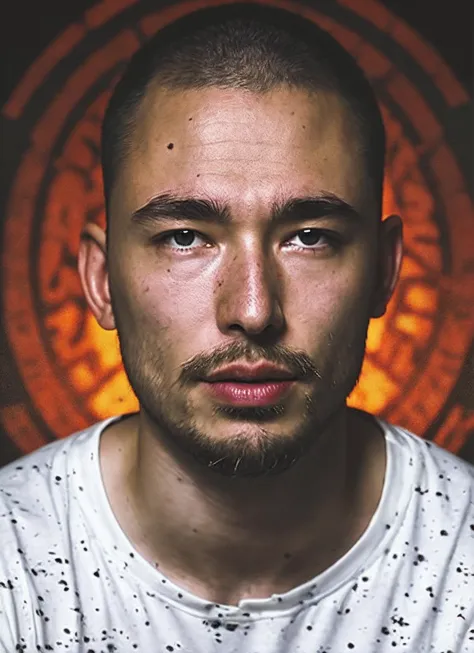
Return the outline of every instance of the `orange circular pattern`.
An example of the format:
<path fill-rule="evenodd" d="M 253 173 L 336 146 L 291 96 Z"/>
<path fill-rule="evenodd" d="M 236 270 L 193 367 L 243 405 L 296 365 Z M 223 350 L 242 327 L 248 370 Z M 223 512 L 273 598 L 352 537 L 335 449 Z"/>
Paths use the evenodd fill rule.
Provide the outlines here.
<path fill-rule="evenodd" d="M 99 150 L 100 121 L 119 68 L 139 46 L 140 40 L 195 7 L 223 2 L 186 2 L 158 11 L 147 10 L 147 1 L 127 28 L 112 29 L 113 21 L 130 7 L 139 8 L 133 0 L 99 3 L 85 14 L 84 24 L 71 26 L 31 68 L 3 111 L 9 119 L 20 119 L 39 85 L 47 80 L 51 70 L 94 32 L 111 23 L 110 39 L 72 69 L 31 129 L 30 147 L 24 154 L 11 189 L 4 235 L 4 306 L 9 344 L 28 396 L 24 403 L 2 409 L 1 418 L 8 433 L 24 453 L 38 447 L 52 437 L 62 437 L 106 416 L 137 409 L 137 402 L 122 370 L 116 335 L 100 330 L 86 307 L 75 266 L 80 233 L 87 218 L 104 222 Z M 400 282 L 385 317 L 371 322 L 363 371 L 349 402 L 423 435 L 446 403 L 460 373 L 474 334 L 473 312 L 465 307 L 474 306 L 474 255 L 469 244 L 474 242 L 474 212 L 459 165 L 436 114 L 409 76 L 368 39 L 375 29 L 381 31 L 412 56 L 448 107 L 462 106 L 469 98 L 436 55 L 406 25 L 373 0 L 341 0 L 337 4 L 348 22 L 343 24 L 337 10 L 333 16 L 320 14 L 307 5 L 276 1 L 272 3 L 296 11 L 330 31 L 357 59 L 378 90 L 388 133 L 388 151 L 384 213 L 399 212 L 404 218 L 406 249 Z M 459 431 L 448 439 L 441 429 L 434 439 L 455 451 L 464 443 Z M 352 13 L 371 27 L 358 32 L 350 25 Z M 42 434 L 32 422 L 31 413 L 38 413 L 46 426 Z"/>

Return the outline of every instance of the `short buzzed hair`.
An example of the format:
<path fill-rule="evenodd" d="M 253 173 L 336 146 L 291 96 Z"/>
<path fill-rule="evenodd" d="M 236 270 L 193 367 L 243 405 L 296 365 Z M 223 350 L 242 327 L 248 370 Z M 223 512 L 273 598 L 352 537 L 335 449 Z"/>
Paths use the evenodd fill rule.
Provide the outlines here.
<path fill-rule="evenodd" d="M 107 211 L 118 168 L 128 152 L 132 141 L 138 108 L 152 83 L 172 91 L 203 89 L 213 87 L 240 89 L 261 93 L 284 87 L 316 92 L 328 91 L 337 93 L 346 104 L 356 127 L 374 197 L 381 211 L 385 150 L 385 132 L 381 113 L 373 90 L 356 62 L 336 40 L 314 23 L 292 12 L 272 6 L 245 2 L 201 9 L 186 15 L 160 30 L 134 55 L 114 91 L 105 114 L 102 131 L 102 161 L 105 199 Z"/>

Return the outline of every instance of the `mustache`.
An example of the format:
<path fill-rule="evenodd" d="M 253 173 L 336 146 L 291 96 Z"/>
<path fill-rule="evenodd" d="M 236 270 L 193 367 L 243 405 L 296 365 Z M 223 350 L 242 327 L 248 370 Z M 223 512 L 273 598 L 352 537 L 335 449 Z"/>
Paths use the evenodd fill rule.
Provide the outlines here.
<path fill-rule="evenodd" d="M 321 378 L 321 374 L 310 357 L 303 350 L 294 350 L 278 345 L 266 347 L 240 341 L 221 346 L 208 354 L 198 354 L 182 364 L 179 381 L 183 383 L 195 381 L 209 375 L 222 365 L 241 362 L 256 363 L 264 361 L 282 366 L 298 379 L 309 381 Z"/>

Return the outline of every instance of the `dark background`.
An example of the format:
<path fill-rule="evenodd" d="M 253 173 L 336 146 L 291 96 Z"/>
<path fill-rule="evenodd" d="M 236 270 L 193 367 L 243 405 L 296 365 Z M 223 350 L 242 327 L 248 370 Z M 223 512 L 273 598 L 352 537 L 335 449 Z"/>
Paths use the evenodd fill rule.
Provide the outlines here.
<path fill-rule="evenodd" d="M 85 10 L 97 3 L 91 0 L 12 0 L 3 4 L 0 10 L 0 42 L 2 81 L 0 92 L 0 101 L 2 106 L 24 72 L 38 55 L 70 23 L 79 19 Z M 388 8 L 406 21 L 438 51 L 472 96 L 473 84 L 473 67 L 474 53 L 472 44 L 473 0 L 380 0 Z M 317 8 L 317 0 L 313 4 Z"/>
<path fill-rule="evenodd" d="M 0 104 L 3 105 L 25 72 L 42 51 L 71 23 L 80 20 L 85 10 L 97 4 L 96 0 L 14 0 L 2 4 L 0 11 Z M 420 35 L 426 39 L 443 58 L 472 97 L 474 88 L 473 71 L 474 52 L 472 43 L 473 23 L 472 0 L 400 0 L 378 0 L 390 10 L 406 21 Z M 16 457 L 20 454 L 9 441 L 2 441 L 2 464 Z M 474 118 L 472 128 L 466 138 L 474 145 Z M 0 207 L 6 198 L 0 196 Z M 315 0 L 314 8 L 319 4 Z M 0 355 L 0 376 L 1 372 L 1 359 Z"/>
<path fill-rule="evenodd" d="M 81 18 L 84 11 L 95 4 L 96 0 L 14 0 L 3 4 L 0 10 L 0 42 L 2 81 L 0 92 L 0 103 L 3 104 L 25 71 L 39 54 L 68 24 Z M 473 69 L 474 52 L 472 42 L 474 12 L 472 0 L 380 0 L 388 8 L 406 21 L 436 49 L 471 95 L 473 90 Z M 313 4 L 317 8 L 317 0 Z"/>

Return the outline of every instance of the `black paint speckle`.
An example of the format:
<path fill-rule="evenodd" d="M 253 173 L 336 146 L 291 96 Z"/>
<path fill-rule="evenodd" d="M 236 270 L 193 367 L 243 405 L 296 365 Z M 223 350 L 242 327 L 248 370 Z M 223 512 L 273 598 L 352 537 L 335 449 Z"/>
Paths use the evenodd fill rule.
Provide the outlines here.
<path fill-rule="evenodd" d="M 331 572 L 291 590 L 292 594 L 275 593 L 259 601 L 257 610 L 242 611 L 241 607 L 221 605 L 191 596 L 164 577 L 156 561 L 146 561 L 121 538 L 117 524 L 111 529 L 111 519 L 102 519 L 96 446 L 82 449 L 83 470 L 66 456 L 33 457 L 30 462 L 0 477 L 0 519 L 2 546 L 0 561 L 0 602 L 19 614 L 28 613 L 42 639 L 32 642 L 31 650 L 63 652 L 78 650 L 95 653 L 143 650 L 188 653 L 190 643 L 177 644 L 176 639 L 189 632 L 189 641 L 202 641 L 203 652 L 248 650 L 256 653 L 260 641 L 266 650 L 278 650 L 278 640 L 284 632 L 286 650 L 319 653 L 348 650 L 367 651 L 410 650 L 411 642 L 419 640 L 425 626 L 420 615 L 432 615 L 434 645 L 444 653 L 455 650 L 455 634 L 446 642 L 437 643 L 450 632 L 463 634 L 473 619 L 472 534 L 474 530 L 474 511 L 469 503 L 472 482 L 462 465 L 439 453 L 434 445 L 428 449 L 394 431 L 402 446 L 391 449 L 402 474 L 386 492 L 391 501 L 382 505 L 373 524 L 373 540 L 356 564 L 351 562 L 352 551 L 346 556 L 347 580 L 331 587 Z M 7 640 L 5 650 L 29 652 L 30 632 L 14 632 L 15 641 Z M 278 554 L 283 568 L 293 554 L 284 549 Z M 67 440 L 53 444 L 51 451 L 65 446 Z M 26 585 L 35 587 L 29 596 L 22 591 Z M 449 484 L 456 489 L 448 503 Z M 474 641 L 474 628 L 467 637 Z"/>

